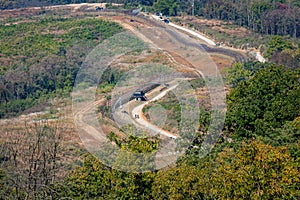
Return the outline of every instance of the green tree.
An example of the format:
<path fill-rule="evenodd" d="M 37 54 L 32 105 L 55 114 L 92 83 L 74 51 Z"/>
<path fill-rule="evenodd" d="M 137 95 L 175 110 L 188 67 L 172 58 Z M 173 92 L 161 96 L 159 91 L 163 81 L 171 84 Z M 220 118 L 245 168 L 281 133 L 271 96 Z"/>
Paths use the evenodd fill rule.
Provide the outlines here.
<path fill-rule="evenodd" d="M 151 186 L 153 181 L 154 173 L 149 172 L 147 173 L 128 173 L 116 170 L 111 168 L 104 165 L 97 159 L 91 155 L 87 155 L 84 160 L 83 166 L 76 169 L 70 173 L 68 177 L 62 185 L 58 186 L 59 194 L 59 198 L 66 197 L 80 199 L 151 199 Z"/>
<path fill-rule="evenodd" d="M 178 4 L 177 6 L 177 1 L 175 0 L 158 0 L 158 1 L 154 3 L 154 8 L 158 11 L 162 13 L 164 15 L 166 15 L 173 16 L 177 14 Z"/>
<path fill-rule="evenodd" d="M 217 155 L 199 159 L 197 164 L 193 165 L 182 163 L 176 167 L 172 167 L 165 171 L 159 171 L 155 177 L 152 189 L 155 199 L 248 199 L 297 199 L 300 194 L 299 190 L 300 182 L 299 169 L 300 165 L 299 161 L 292 157 L 286 147 L 274 147 L 264 144 L 256 139 L 248 143 L 242 143 L 241 147 L 236 152 L 231 148 L 225 148 Z"/>
<path fill-rule="evenodd" d="M 212 175 L 211 182 L 212 187 L 210 190 L 216 199 L 295 199 L 299 197 L 299 187 L 300 183 L 299 162 L 296 162 L 289 154 L 286 147 L 278 147 L 276 148 L 266 145 L 259 141 L 252 141 L 248 144 L 243 144 L 240 150 L 236 153 L 230 149 L 225 149 L 221 152 L 216 160 L 216 167 Z"/>
<path fill-rule="evenodd" d="M 236 87 L 240 81 L 243 81 L 247 79 L 250 75 L 250 71 L 245 69 L 244 68 L 243 64 L 238 62 L 239 63 L 232 64 L 234 65 L 226 70 L 225 69 L 227 83 L 231 85 L 232 87 Z"/>
<path fill-rule="evenodd" d="M 292 43 L 288 40 L 285 38 L 281 36 L 273 36 L 273 38 L 269 41 L 268 46 L 266 57 L 271 57 L 274 52 L 278 51 L 280 52 L 289 49 L 293 49 L 294 47 Z"/>
<path fill-rule="evenodd" d="M 155 177 L 152 189 L 154 199 L 160 199 L 158 200 L 167 199 L 204 199 L 207 187 L 209 184 L 209 180 L 207 176 L 197 169 L 197 167 L 183 164 L 177 167 L 173 166 L 166 170 L 159 171 Z M 197 184 L 200 180 L 208 184 L 201 184 L 201 187 Z M 205 166 L 203 163 L 201 165 Z"/>
<path fill-rule="evenodd" d="M 228 108 L 226 120 L 227 131 L 232 132 L 238 138 L 244 137 L 249 138 L 254 137 L 269 138 L 268 141 L 272 141 L 275 137 L 273 133 L 275 129 L 281 128 L 286 122 L 294 120 L 300 113 L 300 91 L 299 76 L 300 71 L 285 70 L 283 66 L 278 66 L 274 64 L 260 70 L 251 78 L 247 81 L 242 82 L 235 88 L 231 91 L 227 98 Z"/>

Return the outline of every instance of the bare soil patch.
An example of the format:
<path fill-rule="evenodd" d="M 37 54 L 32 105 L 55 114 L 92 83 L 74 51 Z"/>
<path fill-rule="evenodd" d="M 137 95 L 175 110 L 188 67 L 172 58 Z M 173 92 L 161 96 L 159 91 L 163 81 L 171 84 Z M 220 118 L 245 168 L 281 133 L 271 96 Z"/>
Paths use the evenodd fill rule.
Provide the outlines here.
<path fill-rule="evenodd" d="M 210 54 L 211 59 L 214 61 L 217 66 L 220 72 L 221 70 L 222 72 L 222 69 L 230 67 L 235 61 L 234 59 L 228 56 L 227 56 L 220 54 Z"/>
<path fill-rule="evenodd" d="M 230 35 L 234 35 L 242 37 L 245 37 L 251 34 L 251 31 L 243 27 L 239 27 L 235 26 L 234 25 L 231 21 L 227 22 L 221 20 L 213 19 L 207 20 L 209 19 L 203 19 L 195 17 L 189 16 L 187 17 L 181 17 L 180 20 L 182 20 L 182 24 L 186 26 L 188 26 L 192 23 L 197 25 L 200 27 L 206 26 L 218 31 L 221 33 L 222 32 Z"/>

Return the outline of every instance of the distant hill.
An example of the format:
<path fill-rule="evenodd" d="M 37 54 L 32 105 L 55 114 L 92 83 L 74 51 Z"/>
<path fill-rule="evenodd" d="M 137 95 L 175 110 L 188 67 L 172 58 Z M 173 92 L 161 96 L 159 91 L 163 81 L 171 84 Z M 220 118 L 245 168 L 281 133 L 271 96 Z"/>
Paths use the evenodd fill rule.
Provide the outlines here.
<path fill-rule="evenodd" d="M 85 3 L 105 3 L 103 2 L 112 3 L 120 3 L 131 4 L 136 6 L 140 4 L 148 6 L 152 6 L 154 2 L 154 0 L 105 0 L 0 0 L 0 10 L 11 9 L 20 8 L 31 7 L 42 6 L 61 5 L 66 4 Z"/>
<path fill-rule="evenodd" d="M 80 3 L 95 3 L 100 1 L 93 0 L 95 1 L 87 0 L 0 0 L 0 10 L 10 9 L 21 8 L 29 7 L 44 6 L 57 5 L 61 4 Z"/>

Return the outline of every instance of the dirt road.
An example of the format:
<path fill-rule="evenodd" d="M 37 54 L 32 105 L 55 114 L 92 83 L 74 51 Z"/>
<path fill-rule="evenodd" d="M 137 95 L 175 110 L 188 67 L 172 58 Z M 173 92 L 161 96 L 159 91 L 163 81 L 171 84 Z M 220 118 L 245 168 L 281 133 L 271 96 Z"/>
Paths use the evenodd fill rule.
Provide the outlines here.
<path fill-rule="evenodd" d="M 132 117 L 136 122 L 144 127 L 148 127 L 146 128 L 149 129 L 161 135 L 162 135 L 175 139 L 179 137 L 174 134 L 168 131 L 166 131 L 156 126 L 148 121 L 145 117 L 142 110 L 143 110 L 144 107 L 151 102 L 157 101 L 158 100 L 165 96 L 166 94 L 177 87 L 179 85 L 175 85 L 171 87 L 170 87 L 166 90 L 163 91 L 156 96 L 150 100 L 139 105 L 134 108 L 133 109 L 131 115 L 132 113 Z M 139 117 L 136 117 L 137 116 Z"/>

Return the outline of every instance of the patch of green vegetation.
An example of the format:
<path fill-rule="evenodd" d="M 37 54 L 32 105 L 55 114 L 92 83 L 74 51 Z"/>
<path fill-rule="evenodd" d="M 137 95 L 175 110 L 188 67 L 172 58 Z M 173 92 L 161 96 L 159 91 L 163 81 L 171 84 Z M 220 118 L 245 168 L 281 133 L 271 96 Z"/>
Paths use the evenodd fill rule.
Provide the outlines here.
<path fill-rule="evenodd" d="M 232 89 L 227 98 L 228 110 L 226 116 L 226 122 L 227 132 L 228 132 L 238 139 L 251 138 L 258 138 L 273 145 L 283 145 L 287 144 L 291 141 L 296 142 L 299 138 L 299 131 L 296 131 L 291 122 L 300 115 L 300 97 L 299 70 L 297 71 L 286 70 L 283 66 L 278 66 L 274 64 L 269 64 L 257 72 L 247 80 L 238 83 L 236 88 Z"/>
<path fill-rule="evenodd" d="M 114 87 L 114 84 L 104 83 L 100 85 L 97 90 L 97 93 L 108 93 L 112 91 Z"/>
<path fill-rule="evenodd" d="M 119 139 L 117 135 L 113 132 L 110 132 L 108 135 L 109 140 L 114 142 L 122 149 L 130 151 L 136 153 L 147 153 L 157 151 L 159 147 L 159 139 L 156 137 L 151 138 L 147 137 L 139 137 L 132 135 L 130 135 L 124 139 Z"/>
<path fill-rule="evenodd" d="M 72 88 L 77 72 L 89 51 L 103 40 L 123 30 L 117 23 L 97 19 L 89 18 L 76 19 L 74 18 L 66 18 L 51 16 L 44 16 L 39 18 L 35 17 L 35 22 L 23 22 L 19 24 L 9 25 L 0 25 L 0 53 L 1 57 L 0 62 L 0 85 L 5 85 L 0 90 L 0 117 L 6 117 L 13 116 L 29 108 L 39 102 L 41 98 L 44 99 L 51 98 L 57 91 L 61 94 L 68 95 Z"/>
<path fill-rule="evenodd" d="M 20 56 L 29 57 L 63 53 L 61 48 L 67 48 L 75 42 L 73 41 L 88 42 L 86 41 L 94 42 L 94 47 L 100 41 L 109 37 L 115 33 L 120 31 L 121 27 L 116 23 L 95 19 L 78 19 L 56 18 L 48 17 L 36 22 L 21 23 L 16 25 L 0 26 L 1 41 L 0 46 L 0 53 L 6 56 Z"/>
<path fill-rule="evenodd" d="M 193 89 L 195 89 L 200 88 L 205 86 L 205 81 L 201 78 L 195 78 L 197 79 L 193 79 L 189 81 L 190 84 Z"/>
<path fill-rule="evenodd" d="M 151 103 L 144 107 L 143 110 L 143 114 L 144 112 L 146 116 L 150 121 L 149 111 L 153 105 L 158 104 L 164 108 L 166 112 L 167 116 L 166 122 L 165 123 L 162 128 L 166 130 L 170 130 L 176 128 L 178 129 L 180 121 L 181 121 L 181 105 L 174 93 L 170 92 L 161 99 L 156 102 Z"/>

